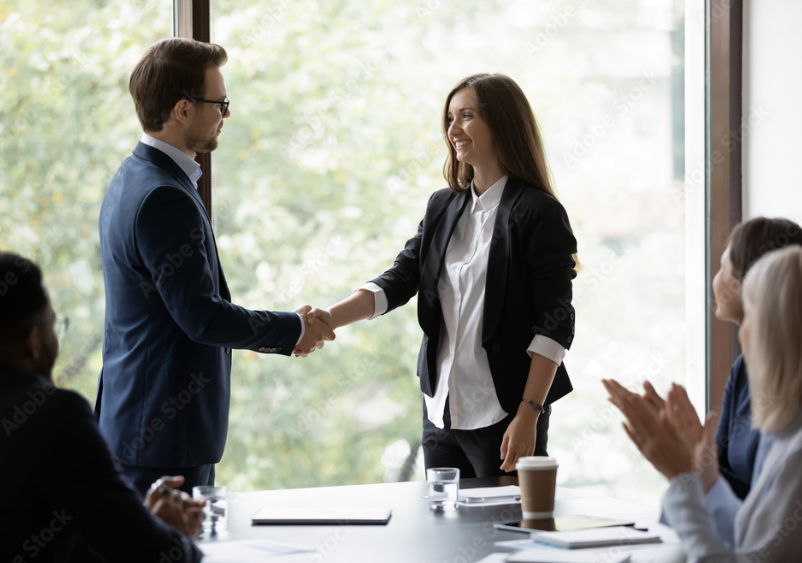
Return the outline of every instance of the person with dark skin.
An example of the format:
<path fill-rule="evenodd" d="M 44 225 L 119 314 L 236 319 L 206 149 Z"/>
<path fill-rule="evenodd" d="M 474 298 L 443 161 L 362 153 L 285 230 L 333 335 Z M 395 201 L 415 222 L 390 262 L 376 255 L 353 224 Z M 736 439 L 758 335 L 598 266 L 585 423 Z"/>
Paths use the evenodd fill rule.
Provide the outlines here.
<path fill-rule="evenodd" d="M 165 557 L 172 562 L 197 562 L 203 555 L 190 539 L 200 533 L 203 518 L 202 505 L 176 489 L 185 481 L 182 476 L 164 477 L 153 484 L 144 499 L 120 476 L 87 401 L 76 393 L 55 387 L 51 373 L 60 348 L 55 326 L 60 324 L 43 283 L 40 269 L 31 261 L 10 252 L 0 252 L 0 442 L 0 480 L 5 488 L 0 510 L 0 560 L 13 562 L 102 561 L 159 562 Z"/>

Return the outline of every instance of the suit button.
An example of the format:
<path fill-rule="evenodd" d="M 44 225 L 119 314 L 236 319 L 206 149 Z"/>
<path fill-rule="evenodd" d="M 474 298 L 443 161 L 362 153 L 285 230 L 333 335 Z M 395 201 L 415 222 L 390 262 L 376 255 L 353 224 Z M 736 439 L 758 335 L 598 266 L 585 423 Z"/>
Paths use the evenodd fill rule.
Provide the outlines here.
<path fill-rule="evenodd" d="M 264 352 L 266 351 L 264 347 L 260 347 L 258 351 L 260 352 Z"/>
<path fill-rule="evenodd" d="M 575 314 L 573 313 L 570 314 L 570 319 L 573 320 L 575 319 Z"/>
<path fill-rule="evenodd" d="M 567 342 L 571 343 L 569 342 L 571 342 L 573 338 L 572 336 L 568 336 L 567 338 Z"/>
<path fill-rule="evenodd" d="M 500 343 L 495 343 L 492 348 L 493 352 L 498 352 L 501 350 L 501 346 Z"/>
<path fill-rule="evenodd" d="M 275 351 L 280 353 L 281 351 L 281 347 L 279 347 L 275 349 Z"/>

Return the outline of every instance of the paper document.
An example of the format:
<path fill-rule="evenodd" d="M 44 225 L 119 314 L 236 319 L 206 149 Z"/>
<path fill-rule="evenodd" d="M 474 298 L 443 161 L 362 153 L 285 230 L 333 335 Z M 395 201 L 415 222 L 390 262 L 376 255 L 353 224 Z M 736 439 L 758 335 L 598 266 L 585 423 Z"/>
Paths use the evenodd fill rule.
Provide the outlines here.
<path fill-rule="evenodd" d="M 531 549 L 518 552 L 507 557 L 507 563 L 597 563 L 601 562 L 608 563 L 628 563 L 631 559 L 631 555 L 618 552 L 608 552 L 600 553 L 595 551 L 591 552 L 581 551 L 568 551 L 553 549 Z"/>
<path fill-rule="evenodd" d="M 657 543 L 661 542 L 660 535 L 653 533 L 635 530 L 631 527 L 610 527 L 593 529 L 557 532 L 532 532 L 532 540 L 563 548 L 580 548 Z"/>
<path fill-rule="evenodd" d="M 460 506 L 491 506 L 505 504 L 513 504 L 520 503 L 520 487 L 513 485 L 502 487 L 495 487 L 464 489 L 459 491 L 459 502 Z"/>
<path fill-rule="evenodd" d="M 245 540 L 226 542 L 198 543 L 198 546 L 204 554 L 203 563 L 255 563 L 269 557 L 309 552 L 315 552 L 313 548 L 304 546 L 287 544 L 264 539 Z"/>

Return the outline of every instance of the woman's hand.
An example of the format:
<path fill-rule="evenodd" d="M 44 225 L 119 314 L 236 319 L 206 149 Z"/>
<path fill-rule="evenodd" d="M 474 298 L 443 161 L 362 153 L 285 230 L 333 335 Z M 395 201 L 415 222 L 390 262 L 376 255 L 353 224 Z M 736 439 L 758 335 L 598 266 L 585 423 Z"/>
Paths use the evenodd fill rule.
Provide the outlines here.
<path fill-rule="evenodd" d="M 537 437 L 537 422 L 540 413 L 531 408 L 528 404 L 523 403 L 504 434 L 500 450 L 500 458 L 504 461 L 499 468 L 509 473 L 514 471 L 518 458 L 533 455 Z"/>
<path fill-rule="evenodd" d="M 645 458 L 662 474 L 669 479 L 681 473 L 692 471 L 694 467 L 693 451 L 667 418 L 665 408 L 657 411 L 652 403 L 640 395 L 630 392 L 612 380 L 602 380 L 603 384 L 610 394 L 610 401 L 620 409 L 627 420 L 623 425 L 625 432 Z"/>
<path fill-rule="evenodd" d="M 666 407 L 667 416 L 671 422 L 681 435 L 691 449 L 695 449 L 697 445 L 704 437 L 705 428 L 700 421 L 696 412 L 690 401 L 684 388 L 674 383 L 671 388 L 667 396 Z"/>
<path fill-rule="evenodd" d="M 144 503 L 151 513 L 166 523 L 194 539 L 200 535 L 204 518 L 203 507 L 206 501 L 195 501 L 186 493 L 176 489 L 184 483 L 184 476 L 165 476 L 153 483 L 146 495 Z"/>
<path fill-rule="evenodd" d="M 718 421 L 718 414 L 712 411 L 707 417 L 700 439 L 695 446 L 693 451 L 694 471 L 699 474 L 704 492 L 707 493 L 713 486 L 720 476 L 718 461 L 718 449 L 714 439 Z"/>
<path fill-rule="evenodd" d="M 657 411 L 665 407 L 665 401 L 657 392 L 648 380 L 645 380 L 643 383 L 644 392 L 643 397 L 657 409 Z"/>

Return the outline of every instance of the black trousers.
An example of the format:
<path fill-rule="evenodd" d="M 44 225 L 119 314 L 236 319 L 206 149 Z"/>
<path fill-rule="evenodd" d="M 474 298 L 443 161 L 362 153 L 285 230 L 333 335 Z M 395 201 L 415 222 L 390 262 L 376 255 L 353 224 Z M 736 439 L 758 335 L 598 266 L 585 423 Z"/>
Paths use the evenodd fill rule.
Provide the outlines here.
<path fill-rule="evenodd" d="M 215 465 L 205 465 L 193 467 L 150 467 L 122 466 L 123 473 L 140 493 L 144 496 L 154 481 L 164 476 L 172 476 L 183 475 L 185 479 L 184 484 L 179 488 L 191 495 L 193 486 L 214 485 L 215 475 Z"/>
<path fill-rule="evenodd" d="M 515 415 L 511 414 L 497 423 L 487 427 L 471 430 L 451 429 L 449 403 L 447 398 L 444 411 L 444 429 L 438 428 L 429 420 L 425 402 L 423 408 L 423 429 L 422 446 L 426 468 L 439 467 L 459 467 L 461 478 L 486 477 L 508 475 L 517 476 L 517 471 L 507 473 L 499 468 L 503 462 L 500 456 L 500 448 L 504 434 Z M 537 435 L 534 456 L 546 456 L 551 405 L 547 405 L 538 418 L 537 427 Z"/>

